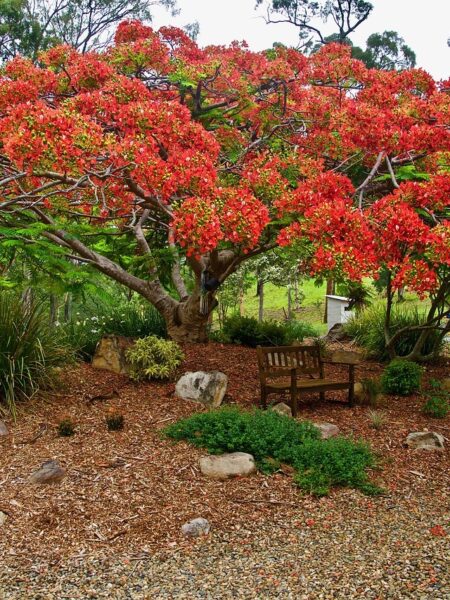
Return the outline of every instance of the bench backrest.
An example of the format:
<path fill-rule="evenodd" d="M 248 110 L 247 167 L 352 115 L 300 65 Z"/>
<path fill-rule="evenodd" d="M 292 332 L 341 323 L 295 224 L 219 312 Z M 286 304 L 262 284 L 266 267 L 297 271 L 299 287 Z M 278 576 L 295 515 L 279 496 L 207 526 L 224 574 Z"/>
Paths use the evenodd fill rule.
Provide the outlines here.
<path fill-rule="evenodd" d="M 258 347 L 257 352 L 259 369 L 261 374 L 276 376 L 284 374 L 294 367 L 302 373 L 309 375 L 318 374 L 322 373 L 320 354 L 320 348 L 317 346 L 308 346 L 303 346 Z"/>

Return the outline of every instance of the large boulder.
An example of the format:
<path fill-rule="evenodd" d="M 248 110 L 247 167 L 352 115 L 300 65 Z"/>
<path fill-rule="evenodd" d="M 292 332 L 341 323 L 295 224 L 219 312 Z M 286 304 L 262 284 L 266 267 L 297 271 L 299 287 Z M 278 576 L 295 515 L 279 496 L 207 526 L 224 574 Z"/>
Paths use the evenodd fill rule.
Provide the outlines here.
<path fill-rule="evenodd" d="M 408 435 L 406 439 L 406 445 L 412 449 L 416 449 L 435 450 L 442 451 L 444 448 L 444 438 L 441 434 L 434 432 L 424 431 L 422 432 L 413 432 Z"/>
<path fill-rule="evenodd" d="M 66 474 L 66 470 L 55 460 L 48 460 L 43 463 L 40 468 L 33 472 L 30 478 L 30 482 L 34 484 L 48 484 L 57 483 L 61 481 Z"/>
<path fill-rule="evenodd" d="M 129 374 L 129 366 L 126 359 L 125 353 L 133 344 L 133 340 L 122 336 L 107 335 L 99 339 L 92 362 L 92 366 L 97 369 L 106 370 L 118 374 Z"/>
<path fill-rule="evenodd" d="M 202 474 L 212 479 L 223 480 L 237 476 L 246 476 L 256 472 L 256 466 L 254 458 L 251 454 L 240 452 L 235 452 L 216 456 L 207 456 L 200 458 L 199 464 Z"/>
<path fill-rule="evenodd" d="M 189 372 L 183 375 L 176 384 L 175 392 L 177 396 L 183 399 L 195 401 L 211 407 L 217 407 L 221 405 L 227 389 L 228 379 L 226 375 L 219 371 L 215 371 L 207 372 L 199 371 L 197 372 Z"/>
<path fill-rule="evenodd" d="M 208 520 L 200 517 L 192 520 L 189 522 L 184 524 L 181 529 L 183 534 L 187 537 L 197 537 L 208 534 L 210 530 L 210 524 Z"/>

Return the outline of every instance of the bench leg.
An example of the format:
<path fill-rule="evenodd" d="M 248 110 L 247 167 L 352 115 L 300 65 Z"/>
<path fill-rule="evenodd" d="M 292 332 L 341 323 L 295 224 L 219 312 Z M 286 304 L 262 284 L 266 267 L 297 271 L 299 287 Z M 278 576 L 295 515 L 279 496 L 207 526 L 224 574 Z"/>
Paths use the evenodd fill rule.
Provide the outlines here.
<path fill-rule="evenodd" d="M 349 384 L 350 384 L 348 397 L 349 407 L 353 406 L 354 402 L 354 386 L 355 378 L 354 369 L 354 365 L 349 365 Z"/>
<path fill-rule="evenodd" d="M 267 393 L 265 388 L 262 388 L 261 391 L 261 399 L 260 403 L 263 409 L 267 409 Z"/>
<path fill-rule="evenodd" d="M 295 391 L 291 392 L 291 404 L 293 418 L 297 416 L 298 408 L 298 393 L 296 389 Z"/>

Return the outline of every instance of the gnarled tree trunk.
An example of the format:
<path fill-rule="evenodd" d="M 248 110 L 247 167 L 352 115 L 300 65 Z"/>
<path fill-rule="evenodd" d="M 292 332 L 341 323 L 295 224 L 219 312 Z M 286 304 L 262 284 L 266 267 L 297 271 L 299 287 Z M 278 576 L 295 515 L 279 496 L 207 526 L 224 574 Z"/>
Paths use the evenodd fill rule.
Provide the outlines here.
<path fill-rule="evenodd" d="M 166 311 L 161 311 L 166 322 L 168 335 L 172 340 L 182 343 L 208 343 L 208 328 L 210 315 L 217 301 L 210 298 L 210 294 L 207 294 L 208 304 L 208 310 L 206 315 L 201 312 L 200 296 L 199 292 L 195 292 L 185 300 L 177 303 L 175 307 L 171 307 Z"/>

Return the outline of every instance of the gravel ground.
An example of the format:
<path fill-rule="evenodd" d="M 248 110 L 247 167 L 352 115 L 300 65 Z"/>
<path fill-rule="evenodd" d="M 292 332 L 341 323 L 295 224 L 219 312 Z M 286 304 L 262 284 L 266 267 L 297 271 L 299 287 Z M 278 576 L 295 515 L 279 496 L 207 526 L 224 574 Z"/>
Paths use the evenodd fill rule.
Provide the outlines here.
<path fill-rule="evenodd" d="M 257 474 L 224 482 L 205 479 L 198 470 L 198 460 L 204 451 L 160 438 L 161 428 L 197 410 L 199 406 L 174 399 L 173 383 L 132 385 L 126 379 L 80 365 L 67 371 L 60 393 L 28 402 L 16 423 L 8 422 L 10 435 L 0 438 L 0 509 L 7 517 L 0 529 L 0 600 L 145 599 L 350 599 L 377 600 L 429 599 L 450 600 L 450 494 L 449 477 L 450 419 L 429 419 L 420 411 L 425 397 L 390 398 L 383 411 L 386 420 L 381 430 L 373 430 L 366 406 L 347 407 L 338 401 L 314 402 L 302 408 L 302 417 L 338 425 L 343 434 L 368 440 L 380 460 L 380 467 L 369 475 L 387 491 L 385 496 L 373 499 L 351 489 L 334 489 L 328 498 L 316 499 L 306 495 L 293 484 L 291 473 L 282 471 L 271 476 Z M 211 345 L 186 349 L 185 370 L 222 369 L 231 378 L 227 402 L 250 406 L 257 402 L 259 392 L 254 350 Z M 435 453 L 405 449 L 404 441 L 409 431 L 436 430 L 446 437 L 446 451 Z M 67 470 L 67 476 L 57 485 L 34 487 L 27 481 L 33 470 L 50 457 L 58 460 Z M 196 517 L 208 518 L 212 527 L 209 537 L 188 541 L 179 532 L 183 523 Z M 125 430 L 112 434 L 107 431 L 103 421 L 111 409 L 125 414 Z M 60 439 L 56 433 L 57 422 L 68 415 L 76 424 L 76 436 Z M 448 375 L 448 362 L 428 368 L 425 380 Z M 358 378 L 378 375 L 381 366 L 365 362 L 358 370 Z"/>
<path fill-rule="evenodd" d="M 437 515 L 435 507 L 420 506 L 415 500 L 397 497 L 379 499 L 363 507 L 358 505 L 356 492 L 342 491 L 337 499 L 320 501 L 310 511 L 311 519 L 299 521 L 292 517 L 288 520 L 275 509 L 265 524 L 253 530 L 239 527 L 230 532 L 214 531 L 207 537 L 191 542 L 173 543 L 171 548 L 153 553 L 144 549 L 140 554 L 118 556 L 90 555 L 71 559 L 52 566 L 41 561 L 27 568 L 17 568 L 11 560 L 0 569 L 0 598 L 7 600 L 37 599 L 60 600 L 95 598 L 128 599 L 256 599 L 260 598 L 299 599 L 436 599 L 442 600 L 450 598 L 450 559 L 448 537 L 431 535 L 429 528 L 430 519 L 448 523 L 450 516 L 443 511 Z M 427 508 L 435 512 L 431 518 Z"/>

